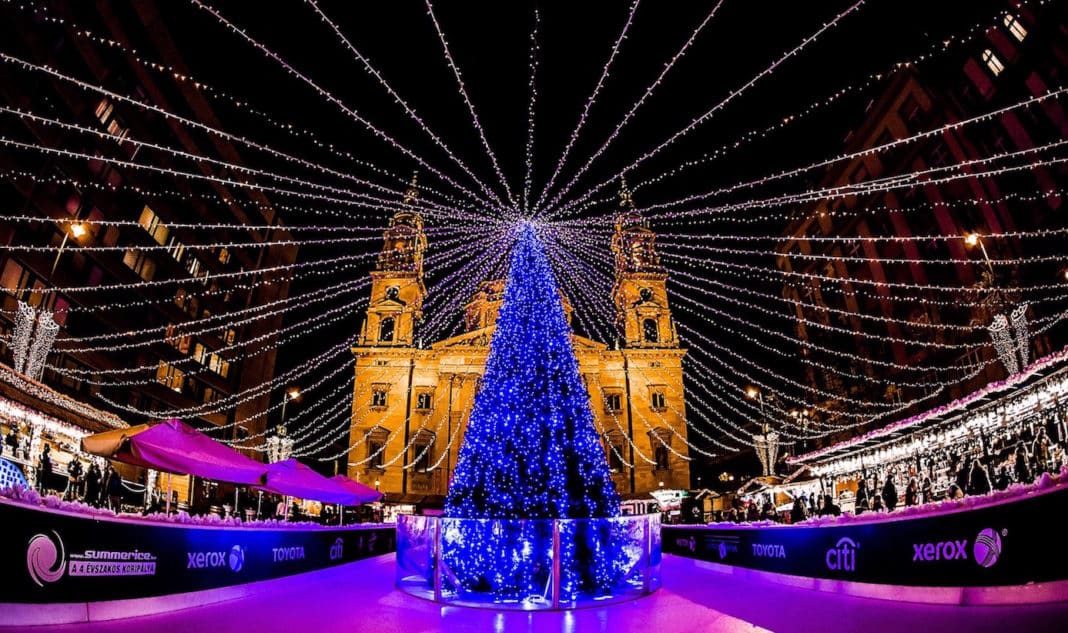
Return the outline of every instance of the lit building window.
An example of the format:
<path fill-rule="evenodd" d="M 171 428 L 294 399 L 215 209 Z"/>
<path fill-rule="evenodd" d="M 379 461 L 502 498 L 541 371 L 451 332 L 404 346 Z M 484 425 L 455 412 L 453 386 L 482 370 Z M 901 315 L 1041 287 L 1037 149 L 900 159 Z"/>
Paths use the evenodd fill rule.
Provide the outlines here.
<path fill-rule="evenodd" d="M 159 383 L 176 392 L 181 392 L 184 379 L 184 373 L 185 372 L 161 360 L 158 366 L 156 379 Z"/>
<path fill-rule="evenodd" d="M 622 410 L 622 393 L 605 393 L 605 410 L 609 413 L 620 413 Z"/>
<path fill-rule="evenodd" d="M 1019 19 L 1014 15 L 1006 13 L 1004 17 L 1004 25 L 1017 40 L 1021 42 L 1026 38 L 1028 32 Z"/>
<path fill-rule="evenodd" d="M 654 450 L 654 453 L 656 465 L 655 470 L 668 470 L 670 467 L 670 457 L 668 448 L 662 443 L 658 443 Z"/>
<path fill-rule="evenodd" d="M 95 115 L 102 124 L 106 124 L 110 117 L 113 111 L 113 104 L 106 98 L 100 101 L 97 106 L 94 113 Z"/>
<path fill-rule="evenodd" d="M 156 266 L 154 261 L 143 252 L 133 249 L 127 249 L 123 259 L 124 264 L 140 276 L 144 281 L 150 281 L 154 276 Z"/>
<path fill-rule="evenodd" d="M 218 257 L 218 261 L 223 264 L 227 264 L 230 260 L 231 255 L 229 250 L 224 247 L 220 249 Z"/>
<path fill-rule="evenodd" d="M 659 334 L 658 325 L 656 319 L 649 318 L 643 321 L 643 337 L 646 343 L 655 343 L 659 342 Z"/>
<path fill-rule="evenodd" d="M 990 71 L 994 76 L 998 76 L 1005 68 L 1003 63 L 994 53 L 991 49 L 985 49 L 982 54 L 982 59 Z"/>
<path fill-rule="evenodd" d="M 169 230 L 156 213 L 149 206 L 145 205 L 142 211 L 139 219 L 139 223 L 153 238 L 159 245 L 166 245 L 169 234 Z"/>
<path fill-rule="evenodd" d="M 381 320 L 379 329 L 378 342 L 393 342 L 394 338 L 395 322 L 393 317 L 386 317 Z"/>
<path fill-rule="evenodd" d="M 181 262 L 185 252 L 185 245 L 181 242 L 172 237 L 171 236 L 168 246 L 168 252 L 176 261 Z"/>
<path fill-rule="evenodd" d="M 377 427 L 367 433 L 366 437 L 367 455 L 367 467 L 373 469 L 383 470 L 385 446 L 389 436 L 389 432 L 381 427 Z"/>

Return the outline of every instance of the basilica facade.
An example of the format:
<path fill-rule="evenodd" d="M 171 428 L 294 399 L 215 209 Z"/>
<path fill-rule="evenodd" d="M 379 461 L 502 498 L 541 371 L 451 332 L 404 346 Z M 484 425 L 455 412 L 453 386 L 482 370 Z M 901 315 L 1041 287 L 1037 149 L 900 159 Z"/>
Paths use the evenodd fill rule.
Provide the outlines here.
<path fill-rule="evenodd" d="M 419 191 L 413 186 L 406 192 L 404 210 L 394 216 L 384 234 L 384 244 L 371 275 L 371 297 L 357 344 L 351 349 L 356 358 L 348 476 L 386 492 L 388 500 L 411 500 L 444 495 L 454 470 L 468 420 L 484 370 L 504 289 L 504 280 L 483 281 L 464 308 L 464 333 L 425 345 L 418 344 L 417 335 L 427 291 L 423 277 L 423 254 L 427 245 L 422 219 L 413 207 Z M 609 344 L 572 334 L 573 346 L 616 487 L 623 496 L 641 496 L 658 488 L 689 489 L 690 477 L 681 349 L 671 314 L 666 289 L 667 274 L 660 263 L 654 234 L 636 210 L 625 186 L 621 190 L 611 247 L 614 257 L 615 278 L 612 291 L 618 339 Z M 565 311 L 570 318 L 571 307 L 564 297 Z"/>

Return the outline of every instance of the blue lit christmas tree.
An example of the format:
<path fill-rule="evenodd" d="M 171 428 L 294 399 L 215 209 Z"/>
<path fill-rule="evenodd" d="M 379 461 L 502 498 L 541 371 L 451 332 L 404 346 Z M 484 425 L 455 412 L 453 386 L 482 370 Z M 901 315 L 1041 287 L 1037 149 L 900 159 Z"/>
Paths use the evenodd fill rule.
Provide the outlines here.
<path fill-rule="evenodd" d="M 485 374 L 472 411 L 447 499 L 442 527 L 442 558 L 447 568 L 443 576 L 458 592 L 490 593 L 498 601 L 547 601 L 554 556 L 554 542 L 558 537 L 562 595 L 565 603 L 584 591 L 606 596 L 635 560 L 621 548 L 621 527 L 611 518 L 620 516 L 620 504 L 601 444 L 595 431 L 588 393 L 581 378 L 571 342 L 571 332 L 548 257 L 532 226 L 522 225 L 513 250 L 503 304 L 498 315 Z M 555 522 L 546 519 L 581 519 Z"/>
<path fill-rule="evenodd" d="M 474 405 L 446 501 L 445 516 L 463 518 L 530 519 L 612 517 L 620 515 L 620 501 L 610 476 L 605 454 L 593 425 L 589 396 L 580 375 L 558 287 L 549 261 L 532 225 L 523 225 L 514 248 L 502 306 L 496 324 L 484 377 Z"/>

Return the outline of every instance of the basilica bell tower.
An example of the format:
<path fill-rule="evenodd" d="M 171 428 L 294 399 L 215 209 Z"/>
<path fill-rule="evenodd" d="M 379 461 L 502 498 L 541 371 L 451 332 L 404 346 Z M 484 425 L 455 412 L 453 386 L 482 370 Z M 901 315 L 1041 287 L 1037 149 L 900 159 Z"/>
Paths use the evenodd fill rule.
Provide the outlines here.
<path fill-rule="evenodd" d="M 427 243 L 423 228 L 423 220 L 414 206 L 418 199 L 417 175 L 413 175 L 411 182 L 404 195 L 401 210 L 394 215 L 384 233 L 383 246 L 371 275 L 371 296 L 359 342 L 360 346 L 413 346 L 415 342 L 415 329 L 422 316 L 422 308 L 426 293 L 423 272 L 423 258 Z"/>
<path fill-rule="evenodd" d="M 667 276 L 656 249 L 656 235 L 648 226 L 647 222 L 636 209 L 626 182 L 621 180 L 619 205 L 611 247 L 614 257 L 614 271 L 615 279 L 612 294 L 616 312 L 616 325 L 620 343 L 626 348 L 679 348 L 679 342 L 669 307 L 666 286 Z"/>

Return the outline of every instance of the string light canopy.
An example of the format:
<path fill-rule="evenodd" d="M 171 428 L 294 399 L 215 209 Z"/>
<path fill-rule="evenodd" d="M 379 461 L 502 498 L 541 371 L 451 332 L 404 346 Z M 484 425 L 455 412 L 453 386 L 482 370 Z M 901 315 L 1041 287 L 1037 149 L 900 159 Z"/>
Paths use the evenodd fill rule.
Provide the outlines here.
<path fill-rule="evenodd" d="M 526 455 L 549 451 L 521 422 L 535 418 L 568 435 L 580 479 L 603 485 L 604 436 L 631 421 L 652 432 L 669 412 L 687 419 L 689 434 L 650 440 L 684 460 L 756 450 L 765 471 L 794 443 L 838 437 L 930 404 L 963 385 L 1025 368 L 1036 355 L 1036 339 L 1058 343 L 1068 311 L 1068 258 L 1057 244 L 1068 230 L 1054 213 L 1053 225 L 1034 226 L 1025 213 L 1061 206 L 1066 140 L 1057 136 L 957 150 L 1009 119 L 1044 117 L 1063 109 L 1067 88 L 1049 83 L 950 118 L 923 117 L 904 132 L 868 142 L 792 148 L 789 135 L 843 114 L 859 99 L 874 102 L 894 77 L 919 77 L 942 62 L 953 66 L 1006 28 L 1004 7 L 991 16 L 979 11 L 894 53 L 893 59 L 857 56 L 858 71 L 800 98 L 768 103 L 743 127 L 716 125 L 823 48 L 840 48 L 842 31 L 863 28 L 871 3 L 845 1 L 827 9 L 712 91 L 671 91 L 703 66 L 715 34 L 734 27 L 725 2 L 704 5 L 657 51 L 631 35 L 654 8 L 636 0 L 618 9 L 564 134 L 546 134 L 545 115 L 557 109 L 552 61 L 557 15 L 541 7 L 527 14 L 515 38 L 522 46 L 523 105 L 506 131 L 478 75 L 463 73 L 468 43 L 450 32 L 452 9 L 426 1 L 412 30 L 438 58 L 424 70 L 439 73 L 434 103 L 343 15 L 307 0 L 295 8 L 357 73 L 361 87 L 351 90 L 257 21 L 192 0 L 196 22 L 256 60 L 255 67 L 308 105 L 307 114 L 255 96 L 228 58 L 201 72 L 93 28 L 95 22 L 33 0 L 10 0 L 0 10 L 30 19 L 110 61 L 125 61 L 143 81 L 208 102 L 220 116 L 201 117 L 111 77 L 88 75 L 62 61 L 0 51 L 0 62 L 16 84 L 53 83 L 107 116 L 72 116 L 30 101 L 0 106 L 11 163 L 0 166 L 0 176 L 21 191 L 73 192 L 104 207 L 160 210 L 156 221 L 92 213 L 91 205 L 45 213 L 35 206 L 5 209 L 0 221 L 16 228 L 0 248 L 3 259 L 51 262 L 52 274 L 10 290 L 17 300 L 3 307 L 16 375 L 75 383 L 96 403 L 131 417 L 212 416 L 219 439 L 258 453 L 271 450 L 266 428 L 239 437 L 233 427 L 264 422 L 295 396 L 284 388 L 299 381 L 307 405 L 289 419 L 290 452 L 363 464 L 368 459 L 336 445 L 352 425 L 347 352 L 367 301 L 365 273 L 376 256 L 389 215 L 410 212 L 425 221 L 427 298 L 412 346 L 428 344 L 463 328 L 461 309 L 483 280 L 509 275 L 507 297 L 448 506 L 459 516 L 612 516 L 616 502 L 593 488 L 580 490 L 567 469 L 539 473 L 565 496 L 516 483 Z M 617 347 L 613 235 L 619 207 L 610 191 L 624 176 L 633 186 L 626 197 L 645 231 L 656 234 L 688 375 L 677 404 L 625 420 L 592 417 L 586 388 L 577 384 L 557 291 L 571 298 L 575 329 Z M 127 400 L 128 389 L 159 386 L 159 355 L 187 381 L 224 379 L 210 363 L 288 359 L 276 373 L 247 379 L 218 399 L 152 408 Z M 102 281 L 66 274 L 66 268 L 109 259 L 124 274 Z M 174 303 L 187 314 L 173 323 L 140 318 L 146 309 L 170 310 Z M 608 447 L 627 466 L 656 463 L 651 455 Z M 183 340 L 218 340 L 206 356 L 180 350 Z M 232 414 L 240 404 L 270 399 L 281 390 L 282 398 L 249 415 Z M 522 372 L 536 373 L 547 392 L 518 391 Z M 650 116 L 669 93 L 682 119 Z M 153 137 L 141 119 L 165 124 L 179 140 Z M 291 262 L 257 266 L 271 251 L 295 250 Z M 76 363 L 103 353 L 127 359 L 107 367 Z M 1024 22 L 1053 0 L 1016 3 Z M 409 453 L 410 444 L 395 457 L 408 470 L 431 448 Z M 659 60 L 647 75 L 631 74 L 634 57 Z M 136 266 L 145 261 L 167 262 L 153 275 Z M 938 160 L 928 150 L 939 143 L 954 150 Z M 285 283 L 297 289 L 280 297 L 266 294 Z M 196 204 L 201 217 L 182 217 L 179 209 Z M 1034 40 L 1039 29 L 1005 33 Z"/>

